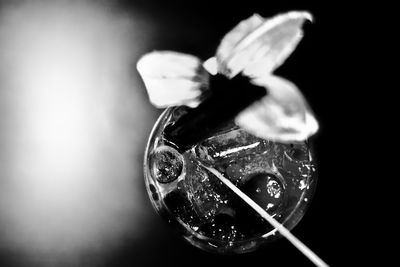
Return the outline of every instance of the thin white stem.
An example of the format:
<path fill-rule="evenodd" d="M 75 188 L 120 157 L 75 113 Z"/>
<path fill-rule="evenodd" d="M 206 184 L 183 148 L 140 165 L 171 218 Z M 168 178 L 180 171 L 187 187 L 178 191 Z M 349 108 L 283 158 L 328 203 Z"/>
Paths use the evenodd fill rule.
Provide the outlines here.
<path fill-rule="evenodd" d="M 286 228 L 271 216 L 261 207 L 249 197 L 239 189 L 231 182 L 215 169 L 201 164 L 201 165 L 212 173 L 242 199 L 250 206 L 261 216 L 266 220 L 274 227 L 290 242 L 300 251 L 311 261 L 317 266 L 322 267 L 328 267 L 328 265 L 303 243 L 297 238 Z"/>

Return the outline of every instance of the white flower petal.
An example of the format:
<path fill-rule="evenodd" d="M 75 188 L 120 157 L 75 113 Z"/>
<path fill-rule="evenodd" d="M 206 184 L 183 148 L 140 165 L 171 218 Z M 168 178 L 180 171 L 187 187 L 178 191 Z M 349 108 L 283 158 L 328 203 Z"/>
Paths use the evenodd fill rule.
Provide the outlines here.
<path fill-rule="evenodd" d="M 318 128 L 318 124 L 311 111 L 305 99 L 297 87 L 290 82 L 282 78 L 274 76 L 268 76 L 266 77 L 254 80 L 254 84 L 266 87 L 268 91 L 267 95 L 244 110 L 235 118 L 235 122 L 240 126 L 249 132 L 259 137 L 267 139 L 286 143 L 305 140 L 309 137 L 317 132 Z"/>
<path fill-rule="evenodd" d="M 217 50 L 216 56 L 219 66 L 219 72 L 229 77 L 233 77 L 243 71 L 246 76 L 253 77 L 261 77 L 272 72 L 283 63 L 296 47 L 302 37 L 302 31 L 301 27 L 306 19 L 312 20 L 311 14 L 307 12 L 292 11 L 284 14 L 281 14 L 269 19 L 264 19 L 258 15 L 254 15 L 238 24 L 236 27 L 226 34 Z"/>
<path fill-rule="evenodd" d="M 162 108 L 177 105 L 187 105 L 193 107 L 197 106 L 203 90 L 207 87 L 208 79 L 208 74 L 202 65 L 202 62 L 196 57 L 191 55 L 169 51 L 155 51 L 145 55 L 137 62 L 137 69 L 143 80 L 149 96 L 150 102 L 157 107 Z"/>

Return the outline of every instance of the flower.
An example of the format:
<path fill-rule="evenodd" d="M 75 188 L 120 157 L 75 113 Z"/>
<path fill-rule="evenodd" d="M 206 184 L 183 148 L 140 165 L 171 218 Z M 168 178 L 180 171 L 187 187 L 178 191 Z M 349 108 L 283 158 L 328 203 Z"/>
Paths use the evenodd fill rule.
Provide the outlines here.
<path fill-rule="evenodd" d="M 171 51 L 154 51 L 143 56 L 137 63 L 137 68 L 147 89 L 151 103 L 157 107 L 162 108 L 178 105 L 186 105 L 195 108 L 200 102 L 204 91 L 213 89 L 208 87 L 208 80 L 210 75 L 221 74 L 230 79 L 241 73 L 243 75 L 248 76 L 253 84 L 264 87 L 267 91 L 266 95 L 243 110 L 235 118 L 235 123 L 247 131 L 259 137 L 280 142 L 288 142 L 303 141 L 317 132 L 319 126 L 306 100 L 297 87 L 288 80 L 274 75 L 273 71 L 281 65 L 294 50 L 303 37 L 302 26 L 306 20 L 312 20 L 311 14 L 307 12 L 293 11 L 267 19 L 256 14 L 241 22 L 224 36 L 216 52 L 215 56 L 203 62 L 195 56 Z"/>

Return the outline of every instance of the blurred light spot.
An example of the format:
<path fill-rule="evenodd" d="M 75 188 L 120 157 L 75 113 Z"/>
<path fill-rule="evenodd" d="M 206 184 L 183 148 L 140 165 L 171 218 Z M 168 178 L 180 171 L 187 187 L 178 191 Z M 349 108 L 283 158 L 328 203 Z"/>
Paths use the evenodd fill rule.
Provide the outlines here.
<path fill-rule="evenodd" d="M 0 7 L 0 250 L 22 252 L 27 256 L 46 253 L 56 260 L 69 259 L 78 259 L 80 255 L 87 253 L 107 254 L 127 238 L 138 236 L 144 219 L 138 192 L 141 188 L 141 163 L 137 159 L 143 152 L 145 135 L 150 125 L 147 102 L 138 92 L 133 67 L 138 48 L 135 44 L 135 27 L 134 20 L 106 5 L 93 1 L 16 1 Z"/>

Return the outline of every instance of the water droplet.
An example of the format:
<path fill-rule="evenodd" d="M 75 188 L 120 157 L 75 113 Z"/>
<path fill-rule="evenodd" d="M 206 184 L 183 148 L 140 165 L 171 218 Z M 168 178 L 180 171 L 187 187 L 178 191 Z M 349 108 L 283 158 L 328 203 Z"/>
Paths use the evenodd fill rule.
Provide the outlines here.
<path fill-rule="evenodd" d="M 306 180 L 300 180 L 300 182 L 299 189 L 302 190 L 306 188 L 307 186 Z"/>
<path fill-rule="evenodd" d="M 275 180 L 272 180 L 272 179 L 267 182 L 267 191 L 271 197 L 278 198 L 282 195 L 281 194 L 282 189 L 279 183 Z"/>
<path fill-rule="evenodd" d="M 273 206 L 274 208 L 274 204 L 270 203 L 268 204 L 267 205 L 266 210 L 268 210 L 272 208 Z"/>

